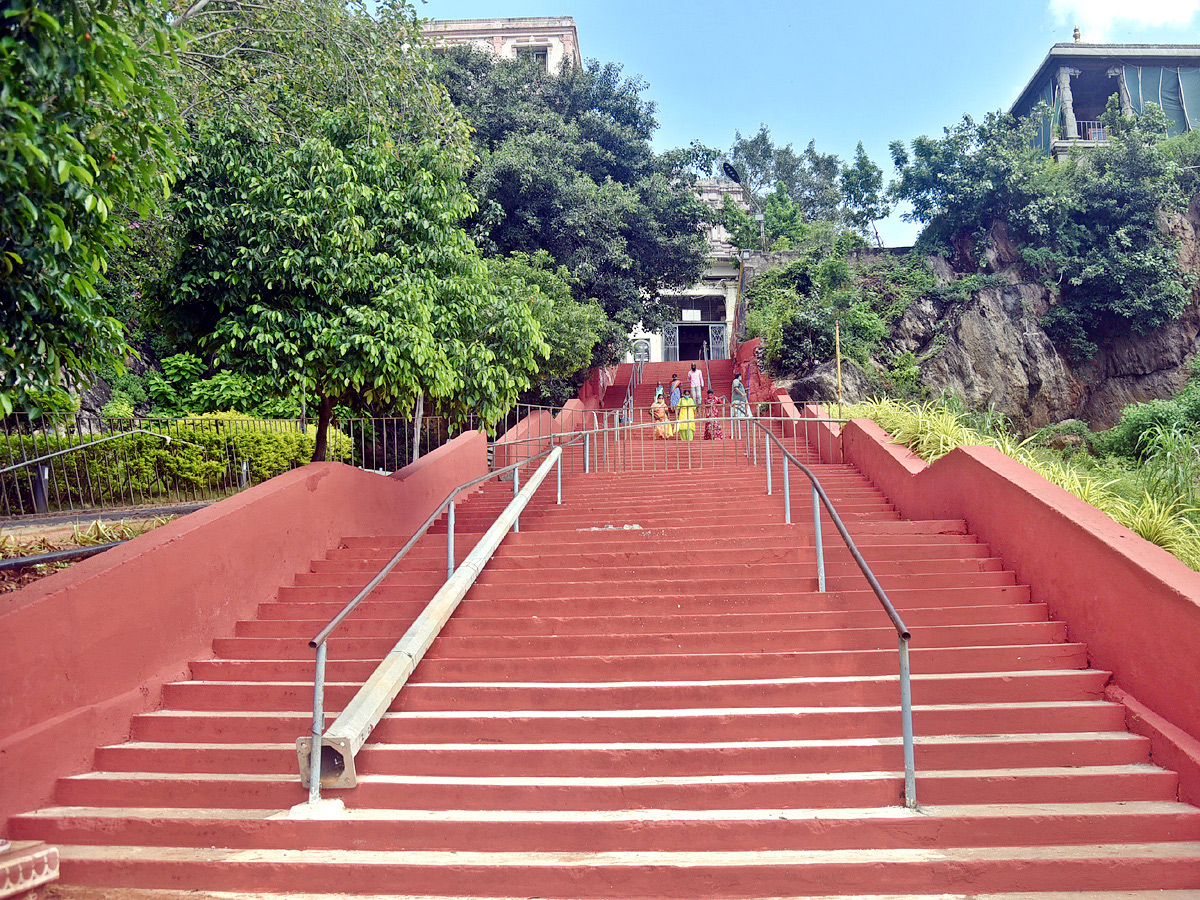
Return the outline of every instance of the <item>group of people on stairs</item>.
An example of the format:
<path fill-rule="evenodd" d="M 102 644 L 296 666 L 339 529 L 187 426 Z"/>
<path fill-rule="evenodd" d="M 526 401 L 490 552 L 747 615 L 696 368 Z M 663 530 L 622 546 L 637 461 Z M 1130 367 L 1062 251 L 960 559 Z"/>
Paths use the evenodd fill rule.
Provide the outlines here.
<path fill-rule="evenodd" d="M 704 375 L 693 362 L 688 377 L 688 393 L 683 393 L 683 385 L 677 374 L 673 374 L 669 394 L 665 394 L 663 384 L 658 384 L 651 411 L 655 421 L 654 436 L 656 440 L 677 439 L 691 441 L 695 438 L 697 413 L 701 408 L 702 396 L 705 390 Z M 726 399 L 716 395 L 710 385 L 703 399 L 704 427 L 703 440 L 719 440 L 724 438 L 721 420 Z M 734 417 L 749 418 L 749 402 L 740 372 L 735 372 L 731 391 Z"/>

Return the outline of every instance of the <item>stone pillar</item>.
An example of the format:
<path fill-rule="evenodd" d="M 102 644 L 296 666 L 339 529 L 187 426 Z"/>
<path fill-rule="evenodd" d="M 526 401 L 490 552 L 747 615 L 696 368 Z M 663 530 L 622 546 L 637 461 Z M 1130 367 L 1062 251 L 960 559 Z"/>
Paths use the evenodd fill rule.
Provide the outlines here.
<path fill-rule="evenodd" d="M 1132 118 L 1135 114 L 1132 105 L 1131 98 L 1125 76 L 1124 75 L 1124 66 L 1114 66 L 1107 71 L 1107 76 L 1117 78 L 1119 104 L 1122 116 L 1128 118 Z"/>
<path fill-rule="evenodd" d="M 1064 122 L 1064 140 L 1077 140 L 1079 136 L 1077 122 L 1073 108 L 1073 98 L 1070 83 L 1070 77 L 1080 75 L 1080 70 L 1064 66 L 1059 68 L 1057 72 L 1057 84 L 1059 91 Z"/>

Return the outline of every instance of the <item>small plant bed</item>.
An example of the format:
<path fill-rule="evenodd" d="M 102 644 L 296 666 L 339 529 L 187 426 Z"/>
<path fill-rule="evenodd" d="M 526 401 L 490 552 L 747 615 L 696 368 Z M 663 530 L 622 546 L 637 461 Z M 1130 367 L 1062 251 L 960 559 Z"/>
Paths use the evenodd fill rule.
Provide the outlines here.
<path fill-rule="evenodd" d="M 1104 435 L 1091 435 L 1081 422 L 1077 428 L 1053 426 L 1022 440 L 1009 432 L 1004 417 L 969 411 L 952 401 L 917 403 L 886 399 L 846 407 L 846 417 L 870 419 L 929 463 L 960 446 L 990 446 L 1029 467 L 1046 479 L 1087 502 L 1147 540 L 1166 549 L 1191 568 L 1200 571 L 1200 512 L 1193 505 L 1197 472 L 1200 467 L 1193 440 L 1180 434 L 1164 435 L 1156 446 L 1151 439 L 1144 442 L 1142 459 L 1132 460 L 1116 455 L 1096 456 L 1091 451 L 1112 441 Z"/>
<path fill-rule="evenodd" d="M 0 532 L 0 559 L 11 559 L 36 556 L 57 551 L 93 546 L 125 540 L 144 534 L 171 520 L 174 516 L 160 517 L 107 522 L 99 519 L 87 524 L 23 527 Z M 10 593 L 72 564 L 68 561 L 0 571 L 0 593 Z"/>

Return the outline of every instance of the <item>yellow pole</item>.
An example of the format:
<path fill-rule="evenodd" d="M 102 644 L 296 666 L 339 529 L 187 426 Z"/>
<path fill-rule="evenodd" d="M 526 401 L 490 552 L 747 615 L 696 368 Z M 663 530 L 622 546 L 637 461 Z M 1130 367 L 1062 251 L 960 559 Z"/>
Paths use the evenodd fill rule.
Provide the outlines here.
<path fill-rule="evenodd" d="M 842 419 L 842 389 L 841 366 L 840 339 L 840 322 L 835 319 L 835 348 L 836 370 L 836 379 L 838 410 L 838 418 Z"/>

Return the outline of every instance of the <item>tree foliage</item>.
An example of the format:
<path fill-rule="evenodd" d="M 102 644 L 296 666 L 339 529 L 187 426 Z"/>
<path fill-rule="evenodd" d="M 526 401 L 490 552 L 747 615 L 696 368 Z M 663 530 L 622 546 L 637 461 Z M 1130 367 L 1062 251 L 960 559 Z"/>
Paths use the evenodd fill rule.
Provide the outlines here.
<path fill-rule="evenodd" d="M 594 349 L 599 342 L 616 340 L 611 333 L 612 325 L 597 302 L 590 300 L 582 302 L 575 300 L 571 292 L 573 277 L 564 266 L 556 266 L 546 250 L 533 254 L 516 253 L 487 260 L 491 279 L 497 290 L 515 302 L 528 302 L 549 349 L 546 361 L 540 368 L 538 381 L 544 396 L 575 393 L 569 386 L 590 367 Z"/>
<path fill-rule="evenodd" d="M 140 0 L 119 0 L 113 3 L 83 0 L 9 0 L 0 19 L 0 183 L 0 408 L 5 414 L 15 407 L 37 407 L 37 395 L 53 393 L 102 365 L 121 365 L 129 348 L 110 304 L 97 292 L 111 253 L 126 241 L 129 211 L 147 212 L 169 186 L 176 170 L 174 104 L 169 83 L 174 47 L 169 30 Z"/>
<path fill-rule="evenodd" d="M 1043 156 L 1032 144 L 1039 112 L 1027 121 L 992 113 L 979 124 L 967 116 L 940 139 L 921 137 L 908 146 L 895 141 L 891 155 L 901 177 L 891 186 L 892 197 L 911 203 L 910 220 L 926 223 L 920 245 L 984 264 L 984 252 L 999 223 L 1027 263 L 1058 296 L 1043 324 L 1059 346 L 1081 361 L 1095 353 L 1096 341 L 1109 334 L 1144 331 L 1176 317 L 1183 308 L 1189 284 L 1178 264 L 1176 242 L 1162 226 L 1162 216 L 1181 209 L 1177 165 L 1157 146 L 1164 131 L 1161 111 L 1151 105 L 1139 121 L 1121 119 L 1114 98 L 1106 115 L 1113 139 L 1106 145 L 1058 164 Z"/>
<path fill-rule="evenodd" d="M 728 157 L 738 171 L 743 184 L 755 200 L 780 189 L 798 209 L 801 218 L 807 222 L 841 222 L 843 198 L 839 183 L 843 165 L 837 155 L 817 152 L 814 140 L 810 142 L 802 152 L 796 152 L 791 143 L 781 146 L 776 145 L 767 126 L 763 124 L 753 137 L 747 138 L 738 131 Z"/>
<path fill-rule="evenodd" d="M 715 155 L 696 147 L 657 156 L 649 143 L 656 125 L 653 104 L 642 97 L 646 85 L 640 79 L 623 77 L 620 65 L 594 62 L 552 74 L 525 60 L 501 60 L 470 47 L 458 47 L 444 54 L 441 81 L 459 110 L 474 128 L 472 140 L 480 162 L 470 171 L 469 184 L 480 205 L 469 226 L 478 243 L 490 255 L 545 252 L 573 275 L 572 294 L 579 300 L 596 299 L 623 334 L 640 321 L 650 328 L 658 327 L 668 314 L 660 292 L 690 286 L 701 276 L 706 260 L 706 247 L 700 224 L 708 212 L 693 191 L 697 167 Z"/>
<path fill-rule="evenodd" d="M 235 124 L 207 131 L 194 145 L 196 158 L 180 189 L 177 214 L 185 227 L 185 250 L 177 270 L 176 303 L 222 362 L 287 389 L 301 379 L 305 393 L 319 399 L 321 435 L 335 403 L 353 398 L 408 409 L 420 393 L 453 421 L 465 422 L 470 412 L 494 422 L 526 387 L 547 349 L 528 303 L 490 289 L 485 265 L 458 222 L 474 208 L 460 181 L 470 153 L 433 135 L 420 143 L 397 142 L 349 112 L 330 114 L 310 136 L 281 152 L 275 141 Z"/>
<path fill-rule="evenodd" d="M 853 165 L 843 165 L 840 174 L 840 187 L 843 198 L 845 219 L 849 225 L 864 235 L 870 230 L 874 232 L 876 243 L 882 248 L 882 241 L 874 223 L 888 216 L 891 210 L 884 189 L 882 170 L 867 156 L 861 141 L 857 144 Z"/>

